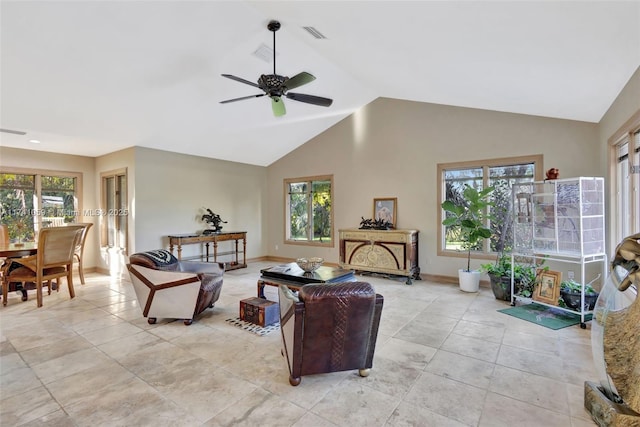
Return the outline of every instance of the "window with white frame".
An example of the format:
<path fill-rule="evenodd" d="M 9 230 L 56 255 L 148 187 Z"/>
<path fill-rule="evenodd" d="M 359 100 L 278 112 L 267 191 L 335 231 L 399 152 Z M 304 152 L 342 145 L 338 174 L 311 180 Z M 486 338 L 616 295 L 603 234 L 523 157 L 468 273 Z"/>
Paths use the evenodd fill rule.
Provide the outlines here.
<path fill-rule="evenodd" d="M 323 176 L 287 179 L 284 180 L 285 203 L 285 242 L 293 243 L 328 246 L 333 246 L 333 218 L 332 199 L 333 179 L 331 175 Z"/>
<path fill-rule="evenodd" d="M 478 243 L 471 253 L 477 257 L 485 258 L 496 253 L 510 250 L 512 243 L 512 205 L 511 186 L 515 183 L 529 182 L 542 179 L 542 155 L 495 159 L 455 163 L 438 164 L 439 194 L 439 204 L 446 200 L 454 200 L 460 198 L 464 189 L 468 185 L 478 190 L 492 186 L 496 189 L 490 194 L 493 205 L 488 213 L 495 219 L 485 225 L 492 230 L 492 237 Z M 441 225 L 445 214 L 444 210 L 438 209 L 438 255 L 451 255 L 460 254 L 461 243 L 458 229 Z"/>

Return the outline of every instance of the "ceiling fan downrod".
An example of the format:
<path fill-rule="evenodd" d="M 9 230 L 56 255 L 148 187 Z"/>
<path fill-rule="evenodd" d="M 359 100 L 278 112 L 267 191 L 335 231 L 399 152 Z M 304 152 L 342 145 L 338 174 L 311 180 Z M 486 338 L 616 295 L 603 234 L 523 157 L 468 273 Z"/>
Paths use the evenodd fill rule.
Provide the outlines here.
<path fill-rule="evenodd" d="M 281 25 L 279 21 L 275 20 L 271 20 L 268 25 L 268 30 L 272 31 L 273 33 L 273 74 L 276 75 L 276 31 L 280 30 Z"/>

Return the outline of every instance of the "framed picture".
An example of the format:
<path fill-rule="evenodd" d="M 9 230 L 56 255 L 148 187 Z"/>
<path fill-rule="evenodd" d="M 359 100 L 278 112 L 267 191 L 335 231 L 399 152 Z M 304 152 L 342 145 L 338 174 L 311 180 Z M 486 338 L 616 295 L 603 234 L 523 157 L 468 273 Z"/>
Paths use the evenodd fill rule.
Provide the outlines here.
<path fill-rule="evenodd" d="M 397 198 L 374 198 L 374 202 L 373 219 L 387 221 L 394 225 L 394 229 L 397 222 Z"/>
<path fill-rule="evenodd" d="M 552 305 L 557 305 L 560 292 L 562 273 L 560 272 L 539 269 L 537 275 L 538 279 L 536 285 L 533 296 L 533 300 L 543 302 Z"/>

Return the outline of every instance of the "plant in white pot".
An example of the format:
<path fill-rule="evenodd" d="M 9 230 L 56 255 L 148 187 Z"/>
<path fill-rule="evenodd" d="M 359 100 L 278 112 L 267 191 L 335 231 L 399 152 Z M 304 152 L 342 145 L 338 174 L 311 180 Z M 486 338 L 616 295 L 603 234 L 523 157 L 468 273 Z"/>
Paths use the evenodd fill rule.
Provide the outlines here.
<path fill-rule="evenodd" d="M 480 277 L 481 273 L 479 270 L 471 270 L 470 262 L 471 258 L 471 251 L 481 239 L 490 238 L 492 234 L 491 230 L 485 225 L 486 220 L 491 218 L 488 212 L 488 207 L 493 205 L 490 200 L 490 196 L 495 187 L 488 187 L 479 191 L 466 184 L 460 199 L 443 201 L 441 207 L 446 212 L 446 216 L 442 223 L 445 227 L 451 227 L 456 230 L 462 248 L 467 251 L 467 268 L 459 270 L 459 279 L 460 289 L 466 292 L 477 292 L 479 288 Z"/>

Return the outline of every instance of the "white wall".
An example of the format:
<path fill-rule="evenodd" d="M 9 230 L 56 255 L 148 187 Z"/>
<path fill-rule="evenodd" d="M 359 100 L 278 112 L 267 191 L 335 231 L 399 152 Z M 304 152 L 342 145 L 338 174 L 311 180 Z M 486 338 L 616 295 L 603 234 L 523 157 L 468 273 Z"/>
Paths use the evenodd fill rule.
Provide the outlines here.
<path fill-rule="evenodd" d="M 283 179 L 328 174 L 334 174 L 334 212 L 336 229 L 358 227 L 362 217 L 372 218 L 373 197 L 397 197 L 398 228 L 420 229 L 419 262 L 423 274 L 455 276 L 462 261 L 458 258 L 437 256 L 437 216 L 439 205 L 437 198 L 437 163 L 540 154 L 544 156 L 545 169 L 553 166 L 559 168 L 561 177 L 592 176 L 602 173 L 600 166 L 597 124 L 589 123 L 381 98 L 371 103 L 268 167 L 269 184 L 268 255 L 293 258 L 300 256 L 318 255 L 330 262 L 338 263 L 339 253 L 337 241 L 333 249 L 284 244 L 284 212 Z M 475 266 L 487 261 L 475 260 Z"/>

